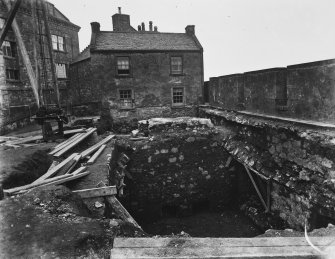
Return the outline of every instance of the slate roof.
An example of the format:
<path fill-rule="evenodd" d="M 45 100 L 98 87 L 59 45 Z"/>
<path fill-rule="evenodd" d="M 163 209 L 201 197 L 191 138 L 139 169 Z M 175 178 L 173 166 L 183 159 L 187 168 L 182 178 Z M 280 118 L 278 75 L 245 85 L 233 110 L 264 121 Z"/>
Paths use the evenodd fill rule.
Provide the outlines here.
<path fill-rule="evenodd" d="M 79 62 L 87 59 L 90 58 L 90 45 L 86 47 L 72 62 L 73 63 Z"/>
<path fill-rule="evenodd" d="M 130 50 L 140 51 L 153 50 L 159 50 L 163 51 L 168 50 L 200 50 L 201 46 L 197 45 L 195 39 L 185 33 L 152 33 L 130 32 L 108 32 L 105 31 L 97 33 L 95 45 L 91 47 L 96 50 L 113 50 L 117 51 L 121 50 L 125 51 Z"/>

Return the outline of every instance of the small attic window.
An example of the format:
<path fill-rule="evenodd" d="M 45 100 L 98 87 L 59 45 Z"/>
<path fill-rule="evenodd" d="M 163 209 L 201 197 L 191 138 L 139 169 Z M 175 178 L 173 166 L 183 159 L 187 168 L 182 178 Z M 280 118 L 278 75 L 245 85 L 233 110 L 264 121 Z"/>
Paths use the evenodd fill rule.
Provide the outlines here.
<path fill-rule="evenodd" d="M 129 75 L 130 73 L 130 64 L 129 57 L 117 57 L 117 74 L 120 75 Z"/>

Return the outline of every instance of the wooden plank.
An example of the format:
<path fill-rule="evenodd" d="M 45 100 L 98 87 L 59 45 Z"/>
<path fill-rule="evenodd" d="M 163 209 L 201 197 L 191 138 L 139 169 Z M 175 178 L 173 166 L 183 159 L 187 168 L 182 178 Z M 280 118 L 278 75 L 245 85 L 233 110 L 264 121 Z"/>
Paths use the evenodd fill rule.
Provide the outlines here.
<path fill-rule="evenodd" d="M 57 147 L 55 147 L 55 149 L 48 153 L 51 155 L 55 154 L 60 151 L 67 146 L 81 138 L 84 134 L 85 133 L 78 133 L 78 135 L 75 135 L 75 137 L 71 139 L 70 140 L 63 143 Z"/>
<path fill-rule="evenodd" d="M 58 175 L 69 174 L 78 163 L 81 157 L 79 153 L 78 155 L 74 156 L 72 160 L 71 160 L 67 163 L 59 170 L 57 172 L 55 175 Z"/>
<path fill-rule="evenodd" d="M 117 238 L 115 239 L 113 247 L 120 248 L 143 248 L 156 247 L 156 248 L 169 246 L 173 242 L 177 241 L 185 247 L 196 247 L 200 246 L 205 247 L 219 247 L 223 246 L 228 247 L 252 247 L 256 246 L 271 247 L 285 247 L 294 246 L 292 247 L 301 246 L 308 246 L 307 240 L 303 237 L 270 237 L 272 238 L 263 237 L 259 238 L 255 237 L 256 238 L 153 238 Z M 317 247 L 321 246 L 323 247 L 331 245 L 335 246 L 335 237 L 330 236 L 328 237 L 310 237 L 312 243 Z"/>
<path fill-rule="evenodd" d="M 226 246 L 218 247 L 214 247 L 179 248 L 176 242 L 176 247 L 154 248 L 115 248 L 111 250 L 111 258 L 116 259 L 139 259 L 137 258 L 146 259 L 160 258 L 169 259 L 179 259 L 197 258 L 202 259 L 209 258 L 213 259 L 230 258 L 260 258 L 264 259 L 267 258 L 275 259 L 292 258 L 320 258 L 317 252 L 312 248 L 307 246 L 303 247 L 290 247 L 290 249 L 285 249 L 285 247 L 224 247 Z"/>
<path fill-rule="evenodd" d="M 0 48 L 2 45 L 4 40 L 7 35 L 7 34 L 11 27 L 12 23 L 12 22 L 14 19 L 21 3 L 23 1 L 21 0 L 16 0 L 14 4 L 12 6 L 8 16 L 7 15 L 7 20 L 6 18 L 5 23 L 1 31 L 0 40 Z"/>
<path fill-rule="evenodd" d="M 77 193 L 79 195 L 83 198 L 91 198 L 96 197 L 111 196 L 117 194 L 117 191 L 116 186 L 107 186 L 105 187 L 95 188 L 89 189 L 77 190 L 73 191 L 73 193 Z"/>
<path fill-rule="evenodd" d="M 89 159 L 87 163 L 88 165 L 93 164 L 98 157 L 103 151 L 106 147 L 106 145 L 102 145 L 94 155 Z"/>
<path fill-rule="evenodd" d="M 78 133 L 74 135 L 60 143 L 54 147 L 54 150 L 62 146 L 63 146 L 75 138 L 79 135 L 81 134 L 79 133 Z"/>
<path fill-rule="evenodd" d="M 85 171 L 87 167 L 85 166 L 83 166 L 79 168 L 72 173 L 70 174 L 75 175 L 76 175 L 84 171 L 84 169 Z"/>
<path fill-rule="evenodd" d="M 36 100 L 37 107 L 39 108 L 40 106 L 38 90 L 38 87 L 36 77 L 27 51 L 17 22 L 15 18 L 14 18 L 12 22 L 12 28 L 14 32 L 17 44 L 18 44 L 18 48 L 21 54 L 22 60 L 25 66 L 28 77 L 30 81 L 30 85 L 32 88 L 34 96 Z M 11 4 L 9 0 L 4 0 L 5 5 L 8 11 L 11 9 Z"/>
<path fill-rule="evenodd" d="M 105 197 L 106 201 L 110 204 L 112 208 L 118 217 L 124 221 L 129 223 L 136 227 L 137 228 L 141 229 L 141 228 L 131 215 L 129 213 L 118 200 L 115 196 L 107 196 L 109 197 Z"/>
<path fill-rule="evenodd" d="M 58 176 L 51 178 L 45 180 L 40 182 L 34 182 L 30 184 L 22 186 L 9 189 L 3 191 L 6 193 L 11 194 L 24 190 L 28 190 L 37 187 L 41 185 L 48 184 L 46 183 L 57 181 L 57 180 L 67 178 L 71 176 L 72 175 L 60 175 L 62 176 Z"/>
<path fill-rule="evenodd" d="M 40 135 L 36 136 L 33 136 L 29 137 L 16 140 L 12 141 L 7 141 L 6 144 L 15 145 L 22 144 L 38 140 L 42 140 L 44 138 Z"/>
<path fill-rule="evenodd" d="M 86 131 L 86 129 L 84 128 L 79 128 L 81 129 L 66 130 L 64 131 L 64 135 L 67 135 L 77 133 L 82 133 Z"/>
<path fill-rule="evenodd" d="M 89 174 L 91 172 L 88 171 L 74 175 L 72 174 L 61 175 L 63 176 L 67 176 L 65 177 L 55 181 L 51 181 L 47 183 L 43 183 L 40 187 L 43 187 L 51 185 L 59 185 L 59 184 L 71 181 L 85 176 Z"/>
<path fill-rule="evenodd" d="M 91 147 L 87 149 L 81 153 L 82 157 L 85 157 L 90 155 L 91 154 L 101 146 L 104 144 L 105 144 L 111 140 L 111 139 L 115 137 L 115 135 L 110 135 L 108 136 L 104 139 L 99 142 Z"/>
<path fill-rule="evenodd" d="M 63 161 L 46 173 L 40 177 L 36 180 L 35 179 L 34 183 L 38 183 L 43 181 L 48 178 L 52 176 L 65 165 L 70 161 L 76 156 L 78 155 L 78 153 L 74 153 L 71 155 Z"/>
<path fill-rule="evenodd" d="M 67 146 L 63 149 L 55 154 L 54 155 L 55 157 L 59 157 L 61 156 L 72 148 L 78 144 L 86 138 L 90 136 L 94 132 L 98 129 L 94 128 L 93 129 L 84 134 L 84 135 L 74 142 Z M 84 157 L 83 155 L 82 157 Z"/>
<path fill-rule="evenodd" d="M 258 195 L 261 202 L 264 207 L 266 212 L 270 211 L 269 210 L 266 203 L 265 202 L 261 193 L 258 188 L 258 187 L 251 174 L 247 166 L 245 164 L 244 166 L 249 177 Z"/>

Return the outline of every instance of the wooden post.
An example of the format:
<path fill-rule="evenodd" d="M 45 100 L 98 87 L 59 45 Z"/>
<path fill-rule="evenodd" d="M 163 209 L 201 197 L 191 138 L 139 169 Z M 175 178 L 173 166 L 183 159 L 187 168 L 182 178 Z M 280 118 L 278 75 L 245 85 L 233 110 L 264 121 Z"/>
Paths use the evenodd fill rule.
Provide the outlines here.
<path fill-rule="evenodd" d="M 12 28 L 14 32 L 17 41 L 24 65 L 25 65 L 26 69 L 30 82 L 37 104 L 38 107 L 40 107 L 39 96 L 38 91 L 38 87 L 35 76 L 34 71 L 31 64 L 29 56 L 24 44 L 20 30 L 15 18 L 13 18 L 12 24 Z M 11 9 L 11 5 L 9 1 L 10 0 L 4 0 L 4 2 L 8 11 Z"/>
<path fill-rule="evenodd" d="M 12 23 L 14 19 L 18 9 L 20 5 L 22 0 L 16 0 L 16 1 L 13 5 L 9 12 L 9 14 L 5 22 L 4 26 L 1 31 L 0 40 L 0 47 L 1 47 L 9 29 L 11 28 Z"/>
<path fill-rule="evenodd" d="M 38 88 L 40 103 L 43 107 L 44 105 L 43 92 L 40 83 L 40 77 L 39 73 L 40 69 L 38 59 L 37 45 L 39 41 L 38 37 L 39 31 L 38 29 L 39 27 L 37 16 L 37 9 L 36 11 L 37 0 L 31 0 L 30 5 L 31 3 L 31 9 L 33 21 L 32 26 L 34 35 L 33 40 L 33 46 L 34 46 L 33 50 L 35 66 L 35 71 L 36 81 Z"/>
<path fill-rule="evenodd" d="M 43 0 L 39 0 L 37 1 L 41 1 L 43 17 L 45 28 L 45 32 L 48 44 L 48 49 L 50 61 L 52 77 L 53 82 L 54 86 L 54 89 L 56 93 L 56 99 L 58 107 L 60 108 L 60 97 L 57 79 L 56 73 L 56 69 L 54 61 L 54 56 L 52 44 L 51 35 L 48 22 L 48 14 L 46 6 L 46 2 Z"/>
<path fill-rule="evenodd" d="M 259 190 L 258 187 L 251 174 L 248 167 L 245 164 L 244 166 L 249 177 L 258 195 L 261 202 L 265 209 L 265 212 L 268 212 L 269 210 L 266 203 L 265 202 L 262 196 L 262 195 Z"/>
<path fill-rule="evenodd" d="M 107 196 L 109 197 L 104 197 L 111 206 L 115 212 L 118 217 L 124 221 L 129 223 L 133 225 L 133 226 L 137 228 L 142 229 L 134 219 L 129 213 L 118 200 L 115 196 Z"/>
<path fill-rule="evenodd" d="M 0 183 L 0 200 L 3 200 L 4 198 L 4 194 L 2 185 Z"/>
<path fill-rule="evenodd" d="M 270 212 L 271 206 L 271 186 L 272 182 L 270 178 L 267 182 L 267 205 L 268 211 L 266 212 Z"/>

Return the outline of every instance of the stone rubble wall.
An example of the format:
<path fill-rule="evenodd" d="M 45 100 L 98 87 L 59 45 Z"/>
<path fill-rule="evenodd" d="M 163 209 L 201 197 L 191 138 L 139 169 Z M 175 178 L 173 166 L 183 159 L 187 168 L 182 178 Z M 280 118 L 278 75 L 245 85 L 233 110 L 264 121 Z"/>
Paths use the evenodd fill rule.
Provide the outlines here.
<path fill-rule="evenodd" d="M 221 140 L 225 150 L 240 162 L 247 165 L 272 180 L 271 201 L 271 211 L 278 214 L 292 229 L 302 230 L 307 219 L 307 227 L 312 228 L 324 220 L 335 221 L 335 139 L 330 132 L 323 133 L 300 127 L 282 123 L 259 119 L 229 111 L 200 108 L 200 116 L 211 119 L 214 124 L 223 128 L 230 128 L 233 133 Z"/>
<path fill-rule="evenodd" d="M 207 203 L 208 207 L 216 209 L 236 201 L 236 196 L 235 192 L 238 184 L 238 176 L 234 168 L 225 168 L 229 155 L 220 144 L 220 134 L 211 129 L 205 128 L 178 130 L 171 128 L 165 132 L 155 135 L 151 141 L 145 141 L 126 143 L 132 147 L 133 152 L 128 154 L 131 159 L 128 169 L 133 179 L 126 182 L 125 193 L 123 200 L 127 207 L 135 217 L 146 218 L 156 218 L 162 215 L 163 207 L 175 207 L 177 215 L 183 215 L 191 213 L 193 205 L 200 202 Z M 241 189 L 246 187 L 240 185 Z"/>

